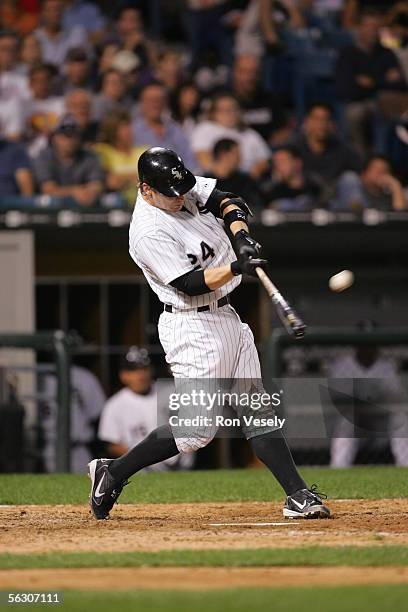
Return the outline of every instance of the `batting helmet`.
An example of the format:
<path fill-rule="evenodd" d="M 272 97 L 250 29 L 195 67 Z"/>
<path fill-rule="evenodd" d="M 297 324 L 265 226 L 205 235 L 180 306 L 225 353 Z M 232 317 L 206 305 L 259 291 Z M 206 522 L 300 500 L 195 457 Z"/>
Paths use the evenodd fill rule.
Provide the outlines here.
<path fill-rule="evenodd" d="M 153 147 L 144 152 L 139 159 L 138 166 L 138 173 L 140 182 L 145 183 L 162 194 L 169 197 L 175 197 L 183 195 L 189 191 L 195 185 L 196 180 L 193 174 L 186 168 L 182 159 L 179 155 L 170 149 L 158 147 Z"/>

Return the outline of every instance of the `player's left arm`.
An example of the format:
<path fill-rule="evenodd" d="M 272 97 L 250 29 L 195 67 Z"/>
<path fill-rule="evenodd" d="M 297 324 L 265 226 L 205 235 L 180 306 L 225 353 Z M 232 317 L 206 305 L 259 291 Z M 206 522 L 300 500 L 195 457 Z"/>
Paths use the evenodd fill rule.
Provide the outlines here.
<path fill-rule="evenodd" d="M 226 193 L 215 189 L 207 202 L 207 208 L 216 216 L 223 219 L 225 226 L 233 236 L 238 260 L 230 264 L 209 269 L 192 271 L 176 279 L 171 284 L 176 288 L 190 295 L 200 295 L 218 289 L 230 281 L 235 276 L 245 273 L 256 276 L 255 266 L 265 267 L 266 261 L 258 258 L 261 247 L 249 234 L 247 219 L 252 213 L 249 207 L 243 199 L 231 193 Z"/>

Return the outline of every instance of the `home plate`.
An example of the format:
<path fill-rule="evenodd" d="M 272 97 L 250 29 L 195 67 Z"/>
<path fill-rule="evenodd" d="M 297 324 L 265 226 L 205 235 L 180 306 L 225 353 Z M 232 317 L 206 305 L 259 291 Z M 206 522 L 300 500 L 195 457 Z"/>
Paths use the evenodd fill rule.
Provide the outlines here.
<path fill-rule="evenodd" d="M 275 526 L 287 526 L 291 527 L 299 525 L 290 521 L 286 521 L 284 522 L 260 522 L 228 523 L 210 523 L 204 524 L 205 526 L 220 527 L 224 526 L 239 527 L 252 527 Z"/>

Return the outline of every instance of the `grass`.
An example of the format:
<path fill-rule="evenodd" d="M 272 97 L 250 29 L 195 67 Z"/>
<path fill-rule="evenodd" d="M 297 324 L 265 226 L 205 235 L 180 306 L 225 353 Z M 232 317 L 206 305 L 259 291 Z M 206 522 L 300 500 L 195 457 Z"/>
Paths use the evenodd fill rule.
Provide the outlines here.
<path fill-rule="evenodd" d="M 157 552 L 145 552 L 99 553 L 95 552 L 53 553 L 35 555 L 11 554 L 0 554 L 0 569 L 65 568 L 110 567 L 249 567 L 294 566 L 354 566 L 358 567 L 391 566 L 408 566 L 408 546 L 329 547 L 307 546 L 301 548 L 279 549 L 192 550 L 168 550 Z"/>
<path fill-rule="evenodd" d="M 121 503 L 158 503 L 248 501 L 282 500 L 283 494 L 278 484 L 266 469 L 247 469 L 245 470 L 222 470 L 191 472 L 151 473 L 133 477 L 131 486 L 126 487 L 121 498 Z M 330 498 L 364 498 L 369 499 L 406 497 L 407 468 L 391 467 L 357 467 L 341 470 L 331 470 L 327 468 L 307 468 L 300 470 L 308 483 L 318 483 L 320 489 L 328 494 Z M 0 504 L 81 504 L 86 501 L 89 491 L 89 481 L 86 476 L 70 475 L 48 475 L 0 475 Z"/>
<path fill-rule="evenodd" d="M 66 611 L 87 612 L 94 610 L 101 612 L 124 611 L 128 610 L 146 612 L 225 612 L 265 612 L 269 610 L 276 612 L 287 612 L 291 610 L 300 610 L 304 612 L 314 612 L 321 609 L 330 612 L 382 612 L 386 609 L 405 609 L 408 596 L 408 585 L 395 585 L 391 588 L 386 586 L 360 587 L 334 587 L 270 588 L 242 589 L 200 592 L 165 591 L 99 592 L 90 592 L 64 591 L 64 604 L 57 609 Z"/>

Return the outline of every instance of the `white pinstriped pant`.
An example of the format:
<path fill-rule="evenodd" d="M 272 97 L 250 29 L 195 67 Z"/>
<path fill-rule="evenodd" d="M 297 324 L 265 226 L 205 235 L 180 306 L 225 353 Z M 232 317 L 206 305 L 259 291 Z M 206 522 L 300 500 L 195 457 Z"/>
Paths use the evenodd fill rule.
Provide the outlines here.
<path fill-rule="evenodd" d="M 251 391 L 262 392 L 261 368 L 252 332 L 248 325 L 242 322 L 233 307 L 229 304 L 215 310 L 202 312 L 193 311 L 169 313 L 165 311 L 161 314 L 158 325 L 159 337 L 175 380 L 176 388 L 187 389 L 197 385 L 197 378 L 201 388 L 214 392 L 219 388 L 225 391 L 226 380 L 233 386 L 227 390 L 242 393 Z M 214 423 L 210 426 L 189 427 L 186 436 L 173 431 L 179 452 L 190 452 L 201 448 L 210 442 L 216 434 L 217 428 Z M 242 429 L 247 438 L 273 431 L 277 427 L 252 428 L 243 426 Z M 256 417 L 273 417 L 275 412 L 269 407 L 258 411 Z M 206 415 L 205 408 L 198 407 L 196 414 Z M 190 406 L 187 415 L 192 416 Z M 239 413 L 239 408 L 233 406 L 234 410 Z"/>

